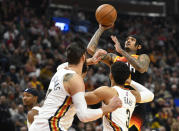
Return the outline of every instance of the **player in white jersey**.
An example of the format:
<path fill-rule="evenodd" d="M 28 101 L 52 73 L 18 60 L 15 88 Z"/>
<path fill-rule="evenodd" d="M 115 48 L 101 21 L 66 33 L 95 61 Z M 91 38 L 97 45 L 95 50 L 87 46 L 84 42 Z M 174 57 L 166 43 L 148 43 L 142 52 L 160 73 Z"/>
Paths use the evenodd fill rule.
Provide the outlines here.
<path fill-rule="evenodd" d="M 154 97 L 154 94 L 146 88 L 140 84 L 136 82 L 132 81 L 131 83 L 130 71 L 129 68 L 125 63 L 121 62 L 117 62 L 113 64 L 112 63 L 110 75 L 111 83 L 111 87 L 103 86 L 91 92 L 86 93 L 85 96 L 86 100 L 88 104 L 96 104 L 102 101 L 104 105 L 108 104 L 111 98 L 115 96 L 117 96 L 121 99 L 122 103 L 122 107 L 117 109 L 114 111 L 104 116 L 103 117 L 103 131 L 128 131 L 129 123 L 129 121 L 133 112 L 136 103 L 144 103 L 152 101 Z M 135 90 L 127 90 L 127 89 L 123 87 L 126 82 L 130 84 Z"/>
<path fill-rule="evenodd" d="M 68 67 L 64 68 L 64 67 L 57 70 L 57 71 L 52 78 L 49 86 L 43 106 L 42 106 L 38 116 L 36 116 L 34 121 L 32 125 L 31 126 L 29 131 L 67 131 L 70 126 L 71 126 L 73 119 L 73 118 L 76 113 L 78 117 L 82 122 L 86 122 L 95 120 L 99 118 L 108 113 L 113 111 L 119 107 L 121 107 L 121 102 L 119 98 L 115 97 L 110 101 L 108 105 L 106 105 L 101 108 L 97 109 L 91 109 L 87 108 L 87 105 L 84 97 L 85 91 L 85 87 L 82 76 L 82 70 L 84 73 L 87 68 L 86 67 L 86 50 L 84 46 L 80 44 L 76 43 L 72 43 L 67 49 L 67 55 Z"/>
<path fill-rule="evenodd" d="M 28 110 L 27 119 L 27 125 L 28 129 L 29 129 L 31 125 L 34 120 L 34 117 L 36 114 L 37 116 L 40 108 L 38 105 L 38 91 L 36 89 L 32 88 L 28 88 L 24 90 L 23 97 L 23 102 L 24 106 L 26 106 Z"/>

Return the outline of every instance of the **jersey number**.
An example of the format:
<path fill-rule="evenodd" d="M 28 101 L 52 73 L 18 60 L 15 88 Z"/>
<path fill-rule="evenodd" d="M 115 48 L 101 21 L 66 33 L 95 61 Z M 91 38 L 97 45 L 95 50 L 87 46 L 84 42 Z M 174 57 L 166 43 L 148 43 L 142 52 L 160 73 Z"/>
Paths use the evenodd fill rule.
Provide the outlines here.
<path fill-rule="evenodd" d="M 126 113 L 128 116 L 126 123 L 126 127 L 129 128 L 129 124 L 130 116 L 130 110 L 128 109 L 127 108 Z"/>
<path fill-rule="evenodd" d="M 127 64 L 130 69 L 131 72 L 135 73 L 135 69 L 132 65 L 127 62 L 126 64 Z"/>

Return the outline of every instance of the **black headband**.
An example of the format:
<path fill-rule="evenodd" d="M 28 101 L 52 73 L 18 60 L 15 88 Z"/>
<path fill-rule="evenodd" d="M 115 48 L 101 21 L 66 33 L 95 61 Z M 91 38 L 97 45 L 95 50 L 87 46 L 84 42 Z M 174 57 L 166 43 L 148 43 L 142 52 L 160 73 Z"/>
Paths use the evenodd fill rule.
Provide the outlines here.
<path fill-rule="evenodd" d="M 27 88 L 27 90 L 26 88 L 24 92 L 30 93 L 35 96 L 38 96 L 38 91 L 36 89 L 32 88 Z"/>

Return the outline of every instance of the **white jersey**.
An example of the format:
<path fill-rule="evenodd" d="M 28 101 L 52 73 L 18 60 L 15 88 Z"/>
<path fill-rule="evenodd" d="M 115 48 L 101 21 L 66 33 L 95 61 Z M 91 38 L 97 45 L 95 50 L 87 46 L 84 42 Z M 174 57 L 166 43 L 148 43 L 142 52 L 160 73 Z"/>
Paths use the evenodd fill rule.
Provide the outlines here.
<path fill-rule="evenodd" d="M 39 113 L 40 107 L 39 106 L 35 106 L 30 110 L 34 109 L 32 110 L 37 110 Z M 30 128 L 31 124 L 31 122 L 30 124 L 27 117 L 27 124 L 28 130 Z"/>
<path fill-rule="evenodd" d="M 63 83 L 64 76 L 69 73 L 76 73 L 73 71 L 62 68 L 58 70 L 52 78 L 48 89 L 44 103 L 39 112 L 39 115 L 35 117 L 35 121 L 38 121 L 40 124 L 39 124 L 36 122 L 36 125 L 33 126 L 33 130 L 32 131 L 36 129 L 39 131 L 40 130 L 45 131 L 50 130 L 48 131 L 55 130 L 61 130 L 66 131 L 72 124 L 74 116 L 76 113 L 75 108 L 72 103 L 72 99 L 69 94 L 65 89 Z M 41 125 L 39 129 L 39 126 L 41 123 L 42 127 Z"/>
<path fill-rule="evenodd" d="M 131 117 L 135 107 L 136 102 L 136 98 L 135 97 L 129 90 L 125 90 L 117 86 L 115 86 L 111 88 L 113 88 L 117 91 L 122 102 L 122 107 L 117 109 L 111 113 L 106 114 L 108 115 L 103 116 L 103 131 L 128 131 L 129 123 L 129 121 Z"/>

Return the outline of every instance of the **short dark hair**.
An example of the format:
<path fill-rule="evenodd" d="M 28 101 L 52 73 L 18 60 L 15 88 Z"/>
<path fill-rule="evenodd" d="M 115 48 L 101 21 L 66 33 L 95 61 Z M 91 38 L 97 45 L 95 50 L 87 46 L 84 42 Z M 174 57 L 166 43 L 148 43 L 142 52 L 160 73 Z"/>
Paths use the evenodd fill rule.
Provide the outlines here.
<path fill-rule="evenodd" d="M 135 35 L 131 35 L 128 37 L 132 37 L 136 39 L 135 47 L 136 46 L 141 45 L 141 49 L 138 49 L 136 54 L 138 55 L 143 54 L 148 54 L 149 53 L 145 46 L 144 46 L 143 42 L 140 37 L 137 36 L 137 34 L 133 34 Z"/>
<path fill-rule="evenodd" d="M 67 51 L 67 62 L 69 62 L 69 64 L 78 64 L 80 62 L 80 58 L 86 53 L 86 48 L 83 44 L 74 42 L 75 43 L 70 44 L 67 48 L 66 53 Z"/>
<path fill-rule="evenodd" d="M 128 66 L 123 62 L 114 62 L 116 63 L 112 64 L 111 68 L 111 72 L 114 80 L 116 84 L 120 85 L 124 85 L 126 80 L 129 78 L 130 74 L 130 70 Z"/>
<path fill-rule="evenodd" d="M 132 37 L 136 39 L 136 41 L 135 46 L 140 45 L 143 47 L 143 43 L 141 39 L 140 40 L 140 36 L 139 38 L 136 34 L 128 36 L 131 37 Z"/>

